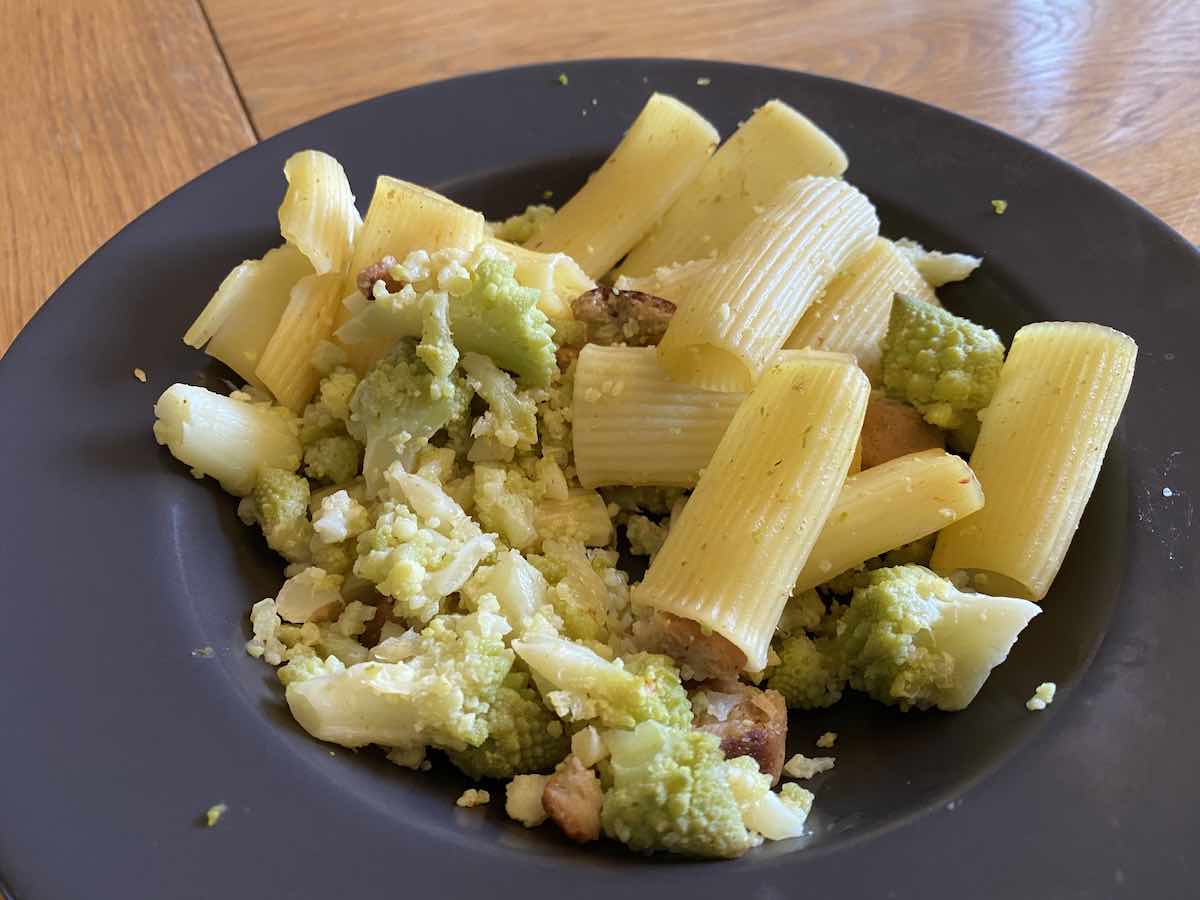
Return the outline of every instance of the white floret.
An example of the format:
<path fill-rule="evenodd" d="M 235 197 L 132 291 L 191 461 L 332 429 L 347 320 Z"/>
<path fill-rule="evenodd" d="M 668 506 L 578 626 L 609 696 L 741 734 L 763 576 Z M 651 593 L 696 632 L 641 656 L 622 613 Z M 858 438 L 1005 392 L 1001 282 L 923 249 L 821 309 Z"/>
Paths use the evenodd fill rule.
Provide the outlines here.
<path fill-rule="evenodd" d="M 323 498 L 313 522 L 314 531 L 324 541 L 331 544 L 340 542 L 357 535 L 368 529 L 371 524 L 369 513 L 365 507 L 353 498 L 343 488 Z"/>
<path fill-rule="evenodd" d="M 287 648 L 278 638 L 279 627 L 282 623 L 276 611 L 276 602 L 268 597 L 253 605 L 250 615 L 253 636 L 245 645 L 247 653 L 253 657 L 262 659 L 270 665 L 279 665 L 283 660 Z"/>
<path fill-rule="evenodd" d="M 547 815 L 542 803 L 542 798 L 549 776 L 533 774 L 516 775 L 506 786 L 506 796 L 505 809 L 510 818 L 520 822 L 527 828 L 535 827 L 546 821 Z"/>

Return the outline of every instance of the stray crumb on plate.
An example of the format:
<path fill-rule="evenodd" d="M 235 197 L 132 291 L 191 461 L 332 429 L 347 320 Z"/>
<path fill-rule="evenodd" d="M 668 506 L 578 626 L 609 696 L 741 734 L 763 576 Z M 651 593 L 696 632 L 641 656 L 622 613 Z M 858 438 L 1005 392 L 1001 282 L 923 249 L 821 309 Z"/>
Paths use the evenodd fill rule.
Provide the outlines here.
<path fill-rule="evenodd" d="M 464 808 L 471 808 L 488 804 L 490 801 L 490 794 L 486 790 L 472 789 L 467 789 L 456 801 L 456 806 Z"/>
<path fill-rule="evenodd" d="M 133 375 L 140 383 L 147 383 L 148 380 L 146 372 L 140 367 L 135 367 L 133 370 Z"/>
<path fill-rule="evenodd" d="M 835 764 L 835 757 L 820 757 L 810 758 L 801 754 L 797 754 L 786 762 L 783 768 L 784 773 L 794 778 L 801 779 L 809 779 L 820 773 L 833 769 Z"/>
<path fill-rule="evenodd" d="M 542 191 L 542 199 L 547 200 L 552 199 L 554 195 L 554 191 L 549 189 Z"/>
<path fill-rule="evenodd" d="M 212 806 L 206 811 L 205 816 L 206 825 L 209 829 L 215 827 L 228 808 L 226 804 L 219 803 Z"/>
<path fill-rule="evenodd" d="M 1056 691 L 1056 684 L 1051 682 L 1046 682 L 1039 685 L 1035 691 L 1034 695 L 1026 702 L 1026 708 L 1031 711 L 1038 711 L 1043 710 L 1053 701 Z"/>
<path fill-rule="evenodd" d="M 698 77 L 696 80 L 696 84 L 699 86 L 707 86 L 711 84 L 711 77 Z"/>
<path fill-rule="evenodd" d="M 1007 208 L 1008 204 L 1006 200 L 1000 199 L 994 199 L 990 201 L 996 215 L 1003 215 Z"/>
<path fill-rule="evenodd" d="M 569 78 L 565 72 L 558 74 L 557 79 L 558 83 L 563 86 L 567 86 L 569 83 Z"/>
<path fill-rule="evenodd" d="M 838 738 L 838 734 L 834 732 L 825 732 L 817 740 L 816 745 L 818 748 L 827 749 L 833 748 Z"/>
<path fill-rule="evenodd" d="M 199 658 L 211 658 L 214 656 L 215 652 L 213 647 L 207 645 L 202 647 L 196 648 L 191 651 L 191 656 Z"/>

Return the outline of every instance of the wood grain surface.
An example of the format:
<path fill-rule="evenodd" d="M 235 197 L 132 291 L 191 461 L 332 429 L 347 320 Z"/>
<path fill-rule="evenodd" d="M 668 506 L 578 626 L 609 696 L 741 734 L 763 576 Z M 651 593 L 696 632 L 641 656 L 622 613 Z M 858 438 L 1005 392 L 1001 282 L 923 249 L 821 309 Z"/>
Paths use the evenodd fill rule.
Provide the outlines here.
<path fill-rule="evenodd" d="M 135 214 L 182 182 L 255 140 L 348 103 L 414 84 L 470 71 L 553 59 L 627 55 L 690 56 L 778 65 L 857 81 L 922 99 L 993 124 L 1077 163 L 1141 202 L 1192 241 L 1200 241 L 1200 0 L 997 0 L 867 2 L 863 0 L 682 0 L 532 3 L 527 0 L 451 0 L 439 4 L 382 0 L 33 0 L 0 0 L 0 48 L 8 65 L 0 89 L 7 128 L 0 135 L 5 166 L 0 195 L 6 230 L 0 238 L 0 351 L 49 292 L 88 253 Z"/>
<path fill-rule="evenodd" d="M 0 58 L 6 62 L 0 88 L 4 127 L 0 132 L 0 218 L 0 353 L 50 293 L 90 253 L 137 214 L 187 180 L 254 142 L 254 135 L 197 0 L 0 0 Z"/>

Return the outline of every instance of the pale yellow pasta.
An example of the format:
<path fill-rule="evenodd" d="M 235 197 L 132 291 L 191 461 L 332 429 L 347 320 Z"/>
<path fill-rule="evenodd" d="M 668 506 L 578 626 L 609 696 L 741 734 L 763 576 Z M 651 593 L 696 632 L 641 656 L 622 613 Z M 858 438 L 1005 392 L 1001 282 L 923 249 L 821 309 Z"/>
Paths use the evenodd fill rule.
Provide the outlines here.
<path fill-rule="evenodd" d="M 289 186 L 277 213 L 282 236 L 306 256 L 317 274 L 342 271 L 350 261 L 356 235 L 362 224 L 345 172 L 336 159 L 320 151 L 306 150 L 292 155 L 285 164 L 284 173 Z"/>
<path fill-rule="evenodd" d="M 716 266 L 716 261 L 711 259 L 697 259 L 658 268 L 648 275 L 636 277 L 622 276 L 616 279 L 614 286 L 620 290 L 640 291 L 669 300 L 678 306 L 683 305 L 693 286 L 709 276 Z"/>
<path fill-rule="evenodd" d="M 297 412 L 302 411 L 319 383 L 319 373 L 312 365 L 313 355 L 319 344 L 331 337 L 338 309 L 343 280 L 342 273 L 306 276 L 292 288 L 289 301 L 274 332 L 262 353 L 255 374 L 280 403 Z"/>
<path fill-rule="evenodd" d="M 819 297 L 833 278 L 871 245 L 879 230 L 874 208 L 863 194 L 841 179 L 811 177 L 792 182 L 764 212 L 740 233 L 707 277 L 698 281 L 674 316 L 659 346 L 659 360 L 672 377 L 704 388 L 728 391 L 749 390 L 787 339 L 808 307 Z"/>
<path fill-rule="evenodd" d="M 902 456 L 866 470 L 847 479 L 795 585 L 796 591 L 808 590 L 869 559 L 931 534 L 979 510 L 984 504 L 984 494 L 970 467 L 962 458 L 934 449 Z"/>
<path fill-rule="evenodd" d="M 574 457 L 578 478 L 586 488 L 607 485 L 654 485 L 692 487 L 711 458 L 744 395 L 709 391 L 670 380 L 659 364 L 654 348 L 609 347 L 589 344 L 581 351 L 576 368 L 572 409 Z"/>
<path fill-rule="evenodd" d="M 558 500 L 548 499 L 541 501 L 536 508 L 534 519 L 536 529 L 543 538 L 559 540 L 576 539 L 588 546 L 598 547 L 608 545 L 613 535 L 613 529 L 605 501 L 597 491 L 571 487 L 566 498 Z"/>
<path fill-rule="evenodd" d="M 1112 329 L 1089 323 L 1042 323 L 1023 327 L 1015 336 L 991 404 L 981 414 L 982 426 L 970 461 L 988 499 L 982 511 L 940 533 L 931 564 L 939 573 L 972 572 L 975 587 L 983 592 L 1042 600 L 1056 576 L 1089 498 L 1130 387 L 1138 348 L 1131 338 Z"/>
<path fill-rule="evenodd" d="M 529 244 L 530 248 L 544 252 L 563 252 L 575 259 L 589 276 L 596 279 L 613 267 L 657 222 L 700 170 L 717 145 L 720 136 L 710 123 L 694 110 L 670 96 L 654 93 L 606 162 L 592 174 L 587 183 L 542 226 Z"/>
<path fill-rule="evenodd" d="M 881 353 L 879 344 L 887 329 L 893 299 L 897 292 L 936 304 L 937 300 L 932 289 L 906 256 L 885 238 L 876 238 L 870 249 L 855 260 L 844 273 L 835 278 L 823 296 L 809 308 L 786 341 L 785 348 L 808 348 L 848 353 L 854 357 L 873 383 L 879 383 L 881 376 Z"/>
<path fill-rule="evenodd" d="M 541 291 L 538 306 L 550 319 L 571 318 L 570 304 L 573 299 L 596 286 L 594 282 L 572 258 L 562 253 L 542 253 L 490 237 L 485 243 L 513 261 L 516 267 L 514 275 L 521 285 L 536 288 Z"/>
<path fill-rule="evenodd" d="M 291 290 L 301 278 L 313 273 L 313 268 L 304 255 L 290 243 L 268 252 L 261 260 L 247 260 L 232 270 L 184 336 L 184 342 L 225 363 L 247 382 L 264 387 L 254 371 L 260 357 L 276 328 L 289 299 Z"/>
<path fill-rule="evenodd" d="M 780 100 L 772 100 L 756 110 L 712 156 L 667 212 L 660 224 L 633 249 L 618 271 L 628 276 L 643 276 L 662 266 L 721 254 L 765 205 L 773 201 L 784 186 L 795 179 L 811 175 L 837 177 L 844 173 L 849 163 L 840 146 L 810 120 Z"/>
<path fill-rule="evenodd" d="M 482 214 L 464 207 L 429 189 L 388 176 L 379 176 L 363 225 L 358 237 L 342 291 L 343 298 L 355 292 L 358 273 L 389 255 L 402 263 L 411 252 L 418 250 L 434 251 L 449 248 L 472 250 L 484 239 L 486 228 Z M 364 340 L 346 347 L 350 364 L 361 373 L 386 354 L 393 340 Z M 348 310 L 340 309 L 337 324 L 342 325 L 349 316 Z"/>
<path fill-rule="evenodd" d="M 746 655 L 748 671 L 765 668 L 768 648 L 780 614 L 842 488 L 862 423 L 871 386 L 849 356 L 792 350 L 776 358 L 737 411 L 691 497 L 634 594 L 635 602 L 696 621 L 726 638 Z"/>

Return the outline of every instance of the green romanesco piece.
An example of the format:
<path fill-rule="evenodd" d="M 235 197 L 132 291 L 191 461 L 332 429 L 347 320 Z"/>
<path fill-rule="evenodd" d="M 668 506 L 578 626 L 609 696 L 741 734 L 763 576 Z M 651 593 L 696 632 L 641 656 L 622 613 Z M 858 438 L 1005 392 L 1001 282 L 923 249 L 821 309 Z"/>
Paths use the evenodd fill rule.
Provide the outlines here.
<path fill-rule="evenodd" d="M 1036 605 L 1021 599 L 964 593 L 947 580 L 918 565 L 902 565 L 871 571 L 865 587 L 856 588 L 851 604 L 838 623 L 838 644 L 849 675 L 849 685 L 884 703 L 897 704 L 903 709 L 935 706 L 948 710 L 963 709 L 974 697 L 993 668 L 1004 660 L 1022 628 L 1039 612 Z"/>
<path fill-rule="evenodd" d="M 881 343 L 883 383 L 889 397 L 908 402 L 918 409 L 930 423 L 946 429 L 957 429 L 967 424 L 977 411 L 987 406 L 995 390 L 1004 356 L 1004 346 L 995 332 L 926 302 L 897 294 L 892 307 L 888 330 Z"/>
<path fill-rule="evenodd" d="M 781 693 L 789 708 L 812 709 L 830 707 L 840 700 L 847 680 L 835 643 L 827 638 L 814 639 L 801 630 L 776 640 L 775 649 L 780 660 L 779 665 L 772 669 L 767 681 L 767 687 Z"/>
<path fill-rule="evenodd" d="M 252 495 L 254 518 L 260 526 L 269 546 L 292 562 L 305 562 L 309 555 L 309 543 L 312 537 L 312 527 L 307 517 L 310 492 L 308 481 L 301 476 L 282 469 L 266 467 L 260 470 Z"/>
<path fill-rule="evenodd" d="M 307 476 L 315 480 L 336 484 L 345 483 L 355 478 L 359 471 L 362 452 L 362 447 L 357 441 L 345 434 L 337 434 L 319 438 L 304 448 L 304 469 Z"/>
<path fill-rule="evenodd" d="M 465 417 L 471 398 L 470 390 L 459 376 L 438 376 L 418 357 L 416 345 L 410 340 L 401 340 L 391 354 L 378 363 L 366 374 L 353 393 L 350 405 L 349 433 L 365 445 L 364 473 L 369 491 L 374 495 L 383 487 L 382 475 L 397 460 L 412 460 L 433 435 L 453 421 Z"/>
<path fill-rule="evenodd" d="M 421 340 L 416 349 L 416 353 L 434 375 L 440 378 L 446 378 L 450 376 L 459 360 L 459 352 L 453 341 L 449 320 L 449 298 L 444 292 L 431 291 L 421 296 L 420 306 L 423 327 Z"/>
<path fill-rule="evenodd" d="M 279 675 L 287 684 L 286 699 L 295 718 L 312 736 L 351 748 L 373 743 L 402 750 L 431 746 L 453 751 L 482 745 L 488 738 L 488 718 L 493 700 L 511 669 L 514 654 L 503 643 L 508 624 L 491 608 L 467 615 L 444 615 L 436 618 L 410 642 L 400 662 L 369 661 L 346 667 L 332 659 L 319 664 L 310 659 L 291 661 Z"/>
<path fill-rule="evenodd" d="M 552 768 L 570 752 L 570 739 L 561 721 L 544 705 L 526 673 L 514 671 L 509 674 L 493 699 L 487 717 L 488 739 L 477 747 L 448 752 L 449 761 L 471 778 L 510 778 L 515 775 L 539 772 Z"/>
<path fill-rule="evenodd" d="M 602 641 L 606 635 L 609 595 L 605 581 L 591 561 L 583 544 L 578 541 L 545 540 L 542 554 L 530 554 L 527 560 L 542 573 L 550 586 L 546 597 L 563 623 L 563 634 L 577 641 Z"/>
<path fill-rule="evenodd" d="M 754 836 L 747 830 L 728 779 L 726 764 L 716 736 L 688 729 L 672 729 L 655 722 L 644 722 L 631 732 L 614 732 L 607 735 L 611 754 L 612 785 L 604 794 L 601 818 L 605 834 L 640 852 L 661 850 L 699 857 L 730 858 L 739 856 L 754 844 Z"/>
<path fill-rule="evenodd" d="M 490 436 L 502 447 L 528 450 L 537 443 L 537 407 L 532 391 L 518 391 L 512 377 L 495 365 L 490 358 L 478 353 L 466 353 L 462 359 L 462 366 L 467 374 L 468 382 L 475 392 L 487 402 L 489 408 L 476 422 L 472 431 L 473 436 Z"/>
<path fill-rule="evenodd" d="M 478 463 L 473 470 L 473 491 L 474 515 L 484 528 L 499 535 L 512 547 L 523 550 L 533 545 L 539 538 L 535 522 L 536 506 L 544 494 L 544 486 L 529 477 L 516 464 L 490 463 Z"/>
<path fill-rule="evenodd" d="M 679 669 L 671 658 L 664 655 L 643 652 L 623 657 L 626 669 L 642 680 L 644 701 L 637 717 L 642 720 L 656 721 L 671 727 L 690 728 L 693 721 L 693 710 L 689 696 L 682 683 Z"/>
<path fill-rule="evenodd" d="M 471 284 L 468 291 L 450 298 L 450 322 L 455 342 L 459 349 L 488 355 L 501 367 L 516 374 L 524 387 L 548 387 L 557 368 L 553 329 L 544 313 L 537 306 L 540 294 L 537 289 L 522 287 L 515 279 L 515 264 L 504 257 L 487 257 L 480 260 L 471 274 Z"/>
<path fill-rule="evenodd" d="M 302 443 L 306 445 L 325 437 L 345 434 L 350 414 L 350 401 L 359 381 L 357 374 L 349 368 L 339 367 L 323 378 L 320 383 L 316 397 L 306 406 L 300 425 L 300 436 Z"/>

